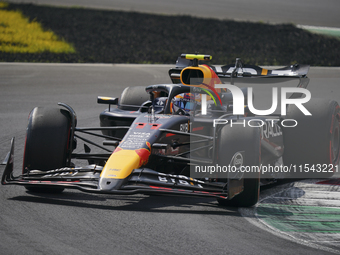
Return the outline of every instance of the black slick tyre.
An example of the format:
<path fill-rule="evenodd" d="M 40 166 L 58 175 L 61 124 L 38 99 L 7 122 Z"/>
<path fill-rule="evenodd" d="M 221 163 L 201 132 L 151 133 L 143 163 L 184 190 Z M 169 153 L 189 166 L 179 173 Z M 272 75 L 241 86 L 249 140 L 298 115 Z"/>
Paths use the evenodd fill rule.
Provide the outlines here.
<path fill-rule="evenodd" d="M 296 178 L 328 178 L 332 176 L 335 169 L 331 166 L 337 166 L 339 162 L 340 144 L 340 107 L 336 101 L 323 99 L 313 99 L 304 105 L 308 111 L 313 115 L 311 116 L 305 116 L 294 104 L 288 107 L 285 124 L 288 125 L 291 119 L 295 120 L 297 124 L 295 127 L 283 127 L 284 143 L 284 154 L 283 159 L 285 165 L 293 167 L 297 171 L 291 172 L 291 177 Z"/>
<path fill-rule="evenodd" d="M 127 110 L 134 111 L 138 110 L 142 104 L 150 99 L 150 96 L 146 93 L 145 88 L 144 86 L 138 86 L 134 87 L 129 87 L 125 88 L 121 95 L 119 102 L 119 108 L 123 110 Z"/>
<path fill-rule="evenodd" d="M 234 155 L 240 151 L 243 155 L 243 166 L 256 167 L 260 167 L 261 157 L 261 132 L 260 128 L 237 126 L 230 127 L 228 124 L 222 128 L 219 136 L 218 155 L 218 164 L 221 166 L 225 166 L 232 165 L 231 161 Z M 244 175 L 244 188 L 242 192 L 231 199 L 228 200 L 219 198 L 217 200 L 220 205 L 226 206 L 249 207 L 254 205 L 258 202 L 260 187 L 260 177 L 259 173 L 248 173 Z"/>
<path fill-rule="evenodd" d="M 69 139 L 71 122 L 69 112 L 60 108 L 53 108 L 37 107 L 32 110 L 29 116 L 28 124 L 26 134 L 25 151 L 23 165 L 23 173 L 26 173 L 30 170 L 37 170 L 46 171 L 65 167 L 68 155 Z M 50 187 L 42 188 L 41 187 L 25 186 L 29 191 L 40 192 L 60 192 L 64 189 Z"/>

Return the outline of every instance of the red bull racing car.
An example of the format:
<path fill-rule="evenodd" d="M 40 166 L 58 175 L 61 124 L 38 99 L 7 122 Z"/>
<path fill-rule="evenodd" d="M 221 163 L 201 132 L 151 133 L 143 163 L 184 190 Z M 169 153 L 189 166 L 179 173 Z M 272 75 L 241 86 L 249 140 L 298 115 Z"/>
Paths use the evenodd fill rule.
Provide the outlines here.
<path fill-rule="evenodd" d="M 307 169 L 318 176 L 327 177 L 331 176 L 338 166 L 340 137 L 340 107 L 335 101 L 323 100 L 309 100 L 307 90 L 309 65 L 293 65 L 271 71 L 257 66 L 242 64 L 239 58 L 233 65 L 209 65 L 210 55 L 182 54 L 178 59 L 175 67 L 169 70 L 172 84 L 161 84 L 144 87 L 139 86 L 126 88 L 119 98 L 105 97 L 98 97 L 98 103 L 108 105 L 108 109 L 100 113 L 100 127 L 78 127 L 76 112 L 69 106 L 60 102 L 57 107 L 36 107 L 30 112 L 27 130 L 22 173 L 15 177 L 13 172 L 14 138 L 11 149 L 4 162 L 5 167 L 1 181 L 3 185 L 21 185 L 34 192 L 58 192 L 69 188 L 91 193 L 128 195 L 133 194 L 160 194 L 215 197 L 221 205 L 242 206 L 252 206 L 258 202 L 260 183 L 267 183 L 283 175 L 303 177 Z M 279 83 L 286 80 L 297 80 L 297 86 L 291 95 L 285 99 L 284 111 L 279 114 L 273 113 L 272 108 L 266 111 L 256 110 L 252 105 L 253 95 L 251 90 L 244 88 L 236 88 L 235 84 L 246 82 L 257 83 Z M 79 150 L 79 142 L 84 144 L 84 150 Z M 84 159 L 86 164 L 77 164 Z M 291 101 L 298 98 L 302 101 Z"/>

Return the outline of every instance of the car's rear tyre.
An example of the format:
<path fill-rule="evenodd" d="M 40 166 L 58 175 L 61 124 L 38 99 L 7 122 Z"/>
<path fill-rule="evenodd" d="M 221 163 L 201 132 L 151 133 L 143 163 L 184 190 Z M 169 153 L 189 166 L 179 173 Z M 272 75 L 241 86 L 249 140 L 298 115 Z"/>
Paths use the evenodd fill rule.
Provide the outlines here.
<path fill-rule="evenodd" d="M 137 111 L 143 103 L 149 100 L 150 98 L 149 94 L 145 91 L 145 87 L 143 86 L 137 86 L 135 87 L 129 87 L 125 88 L 121 95 L 119 102 L 119 108 L 123 110 Z"/>
<path fill-rule="evenodd" d="M 261 132 L 260 128 L 239 125 L 231 127 L 227 125 L 222 128 L 220 133 L 218 149 L 218 164 L 221 166 L 226 166 L 231 165 L 232 158 L 237 152 L 241 152 L 244 156 L 243 161 L 243 166 L 246 167 L 246 166 L 255 168 L 260 166 L 261 158 Z M 260 173 L 246 173 L 244 176 L 244 188 L 242 192 L 229 200 L 218 198 L 217 200 L 220 205 L 227 206 L 249 207 L 254 205 L 258 202 L 260 187 Z"/>
<path fill-rule="evenodd" d="M 28 124 L 27 128 L 23 166 L 23 174 L 30 170 L 37 170 L 46 171 L 65 167 L 67 162 L 70 130 L 71 125 L 70 114 L 66 110 L 59 108 L 53 108 L 37 107 L 32 110 L 29 116 Z M 30 186 L 25 186 L 29 191 L 40 192 L 61 192 L 63 188 L 46 187 L 46 188 Z"/>
<path fill-rule="evenodd" d="M 293 167 L 296 171 L 291 171 L 291 177 L 298 178 L 329 178 L 335 173 L 328 171 L 331 165 L 337 166 L 339 162 L 340 144 L 340 108 L 337 102 L 332 100 L 318 99 L 313 99 L 304 105 L 309 112 L 313 115 L 311 116 L 306 116 L 294 105 L 290 105 L 287 110 L 285 125 L 294 125 L 293 121 L 289 121 L 290 118 L 297 122 L 297 126 L 293 127 L 283 127 L 284 141 L 284 154 L 283 159 L 285 165 Z M 326 172 L 320 172 L 320 168 L 322 170 L 326 169 Z"/>

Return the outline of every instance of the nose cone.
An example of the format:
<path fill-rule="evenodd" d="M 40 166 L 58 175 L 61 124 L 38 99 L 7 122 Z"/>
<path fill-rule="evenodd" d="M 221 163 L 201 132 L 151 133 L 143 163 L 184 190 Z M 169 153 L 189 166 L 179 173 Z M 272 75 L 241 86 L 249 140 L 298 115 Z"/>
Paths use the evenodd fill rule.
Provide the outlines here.
<path fill-rule="evenodd" d="M 99 180 L 98 188 L 103 191 L 107 191 L 120 189 L 121 187 L 128 178 L 134 169 L 136 169 L 147 162 L 150 152 L 145 149 L 129 150 L 125 150 L 118 147 L 115 151 L 110 157 L 104 167 Z M 145 153 L 144 151 L 149 152 Z"/>
<path fill-rule="evenodd" d="M 124 179 L 120 179 L 104 178 L 100 178 L 98 186 L 99 189 L 105 192 L 106 191 L 118 190 L 123 184 L 124 183 Z"/>

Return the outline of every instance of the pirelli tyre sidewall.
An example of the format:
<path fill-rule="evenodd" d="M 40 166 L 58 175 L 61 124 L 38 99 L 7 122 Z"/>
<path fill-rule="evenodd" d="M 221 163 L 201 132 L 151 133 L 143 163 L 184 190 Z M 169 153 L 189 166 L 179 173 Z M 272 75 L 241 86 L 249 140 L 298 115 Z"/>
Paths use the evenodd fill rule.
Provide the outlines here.
<path fill-rule="evenodd" d="M 232 159 L 236 154 L 241 153 L 243 156 L 243 160 L 242 167 L 259 167 L 261 160 L 261 129 L 242 125 L 230 127 L 229 125 L 225 125 L 220 131 L 218 139 L 218 155 L 217 161 L 220 166 L 225 166 L 232 165 Z M 260 174 L 256 172 L 257 173 L 246 173 L 243 175 L 244 179 L 244 187 L 242 192 L 229 200 L 221 199 L 217 199 L 219 204 L 225 206 L 230 206 L 247 207 L 255 205 L 258 201 L 260 188 Z"/>
<path fill-rule="evenodd" d="M 23 174 L 30 170 L 37 170 L 46 171 L 61 168 L 66 166 L 66 162 L 68 155 L 69 136 L 70 134 L 71 122 L 69 112 L 60 108 L 36 107 L 30 113 L 27 127 L 26 136 L 23 165 Z M 28 190 L 38 192 L 59 192 L 63 189 L 32 187 L 25 186 Z"/>
<path fill-rule="evenodd" d="M 316 98 L 303 105 L 313 116 L 306 116 L 294 105 L 289 105 L 285 119 L 288 124 L 288 119 L 293 119 L 298 124 L 294 127 L 283 127 L 284 143 L 284 154 L 283 156 L 284 164 L 296 170 L 291 172 L 290 177 L 297 178 L 328 178 L 332 176 L 335 169 L 339 162 L 340 144 L 340 107 L 336 101 Z"/>
<path fill-rule="evenodd" d="M 139 109 L 142 104 L 150 99 L 150 97 L 146 91 L 144 86 L 137 86 L 135 87 L 128 87 L 124 89 L 119 100 L 119 108 L 123 110 L 136 111 Z"/>

